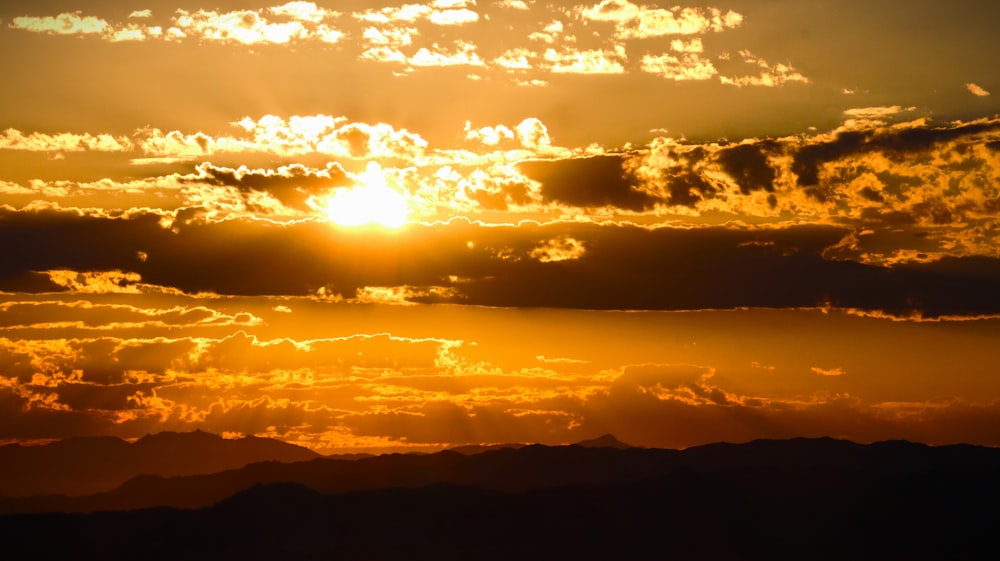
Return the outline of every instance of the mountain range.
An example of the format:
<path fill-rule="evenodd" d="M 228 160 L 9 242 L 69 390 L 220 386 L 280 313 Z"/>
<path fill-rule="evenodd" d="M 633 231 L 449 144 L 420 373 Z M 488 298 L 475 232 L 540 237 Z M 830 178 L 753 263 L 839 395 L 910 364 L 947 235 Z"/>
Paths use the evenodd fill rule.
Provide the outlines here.
<path fill-rule="evenodd" d="M 85 495 L 110 490 L 141 474 L 168 477 L 210 473 L 242 467 L 251 463 L 263 461 L 296 462 L 322 457 L 311 450 L 273 439 L 253 437 L 229 439 L 201 431 L 185 432 L 162 432 L 145 436 L 132 443 L 113 437 L 76 437 L 36 446 L 8 445 L 0 446 L 0 497 L 24 497 L 36 495 Z"/>
<path fill-rule="evenodd" d="M 964 445 L 930 446 L 901 441 L 861 444 L 829 438 L 755 441 L 743 444 L 714 444 L 678 450 L 636 448 L 607 436 L 570 446 L 512 445 L 425 454 L 394 454 L 354 459 L 316 457 L 296 462 L 265 461 L 212 473 L 180 476 L 138 475 L 113 490 L 82 496 L 6 497 L 0 504 L 0 558 L 39 559 L 71 554 L 74 559 L 273 559 L 279 556 L 357 559 L 949 559 L 992 559 L 1000 520 L 1000 449 Z"/>

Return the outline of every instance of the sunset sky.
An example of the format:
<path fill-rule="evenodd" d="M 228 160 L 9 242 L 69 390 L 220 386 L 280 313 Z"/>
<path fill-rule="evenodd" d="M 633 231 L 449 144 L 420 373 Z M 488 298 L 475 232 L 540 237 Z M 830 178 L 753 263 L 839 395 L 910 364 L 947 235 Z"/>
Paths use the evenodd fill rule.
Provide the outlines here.
<path fill-rule="evenodd" d="M 1000 79 L 999 2 L 766 0 L 728 2 L 440 0 L 424 3 L 339 1 L 131 0 L 38 0 L 0 3 L 0 48 L 4 62 L 0 106 L 0 442 L 38 442 L 78 435 L 138 436 L 166 430 L 275 437 L 325 453 L 429 449 L 472 443 L 569 443 L 609 432 L 634 445 L 667 447 L 800 436 L 1000 445 Z"/>

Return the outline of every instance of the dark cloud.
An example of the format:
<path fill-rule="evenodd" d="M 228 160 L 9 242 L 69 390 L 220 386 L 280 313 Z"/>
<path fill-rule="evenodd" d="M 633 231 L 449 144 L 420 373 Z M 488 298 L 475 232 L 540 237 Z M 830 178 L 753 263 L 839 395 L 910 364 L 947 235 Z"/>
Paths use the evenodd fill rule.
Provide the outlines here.
<path fill-rule="evenodd" d="M 927 151 L 941 144 L 986 133 L 992 133 L 1000 131 L 1000 122 L 990 120 L 954 124 L 949 126 L 939 127 L 888 128 L 879 129 L 870 139 L 869 143 L 873 148 L 883 150 L 890 156 L 903 156 L 917 152 Z"/>
<path fill-rule="evenodd" d="M 31 406 L 27 397 L 18 394 L 7 388 L 0 388 L 0 439 L 15 438 L 51 438 L 55 435 L 59 437 L 82 436 L 108 433 L 113 426 L 111 421 L 86 411 L 70 411 Z"/>
<path fill-rule="evenodd" d="M 69 289 L 52 281 L 49 275 L 42 272 L 27 270 L 28 271 L 12 272 L 0 277 L 0 290 L 9 292 L 22 293 L 47 293 L 65 291 Z"/>
<path fill-rule="evenodd" d="M 884 198 L 881 192 L 875 190 L 869 187 L 864 187 L 858 192 L 862 197 L 870 201 L 875 202 L 883 202 Z"/>
<path fill-rule="evenodd" d="M 0 269 L 0 289 L 9 289 L 31 272 L 65 268 L 84 271 L 122 271 L 138 273 L 144 282 L 196 293 L 201 291 L 237 295 L 305 295 L 321 289 L 350 298 L 362 287 L 452 287 L 454 294 L 431 293 L 426 299 L 495 306 L 539 306 L 596 309 L 688 309 L 744 307 L 798 307 L 825 304 L 905 315 L 918 312 L 929 315 L 1000 313 L 1000 260 L 986 257 L 953 257 L 929 263 L 882 267 L 823 257 L 826 249 L 837 245 L 850 232 L 842 227 L 816 226 L 750 230 L 716 227 L 695 229 L 649 228 L 618 225 L 564 224 L 487 227 L 461 222 L 426 226 L 412 225 L 401 231 L 336 229 L 316 221 L 283 226 L 245 221 L 186 224 L 173 231 L 162 228 L 156 215 L 139 215 L 129 218 L 96 218 L 65 212 L 3 212 L 0 216 L 0 249 L 6 257 Z M 530 255 L 540 245 L 559 238 L 574 238 L 584 249 L 582 255 L 561 261 L 541 262 Z M 140 251 L 149 256 L 144 261 L 135 257 Z"/>
<path fill-rule="evenodd" d="M 705 199 L 711 198 L 716 191 L 715 187 L 699 174 L 690 172 L 683 172 L 672 175 L 668 173 L 666 179 L 669 196 L 669 204 L 692 207 L 697 203 Z"/>
<path fill-rule="evenodd" d="M 185 180 L 188 182 L 233 187 L 245 192 L 255 191 L 269 193 L 287 207 L 302 210 L 308 210 L 307 199 L 312 195 L 337 187 L 348 186 L 352 183 L 344 169 L 337 163 L 328 163 L 324 169 L 314 170 L 299 164 L 284 166 L 276 170 L 270 169 L 248 169 L 244 167 L 236 169 L 216 166 L 208 162 L 197 165 L 198 177 Z"/>
<path fill-rule="evenodd" d="M 756 144 L 743 144 L 727 147 L 721 150 L 716 157 L 723 170 L 735 180 L 743 194 L 748 194 L 755 190 L 774 191 L 774 182 L 776 178 L 776 171 L 768 162 L 767 154 L 777 148 L 777 143 L 770 141 L 763 141 Z"/>
<path fill-rule="evenodd" d="M 983 142 L 975 136 L 1000 131 L 1000 121 L 989 120 L 938 127 L 918 126 L 903 128 L 883 127 L 864 130 L 841 131 L 831 140 L 808 144 L 794 151 L 792 170 L 798 177 L 799 184 L 806 187 L 819 185 L 819 169 L 824 164 L 866 153 L 879 152 L 894 160 L 901 160 L 930 150 L 938 145 L 967 138 L 971 142 Z M 824 200 L 823 191 L 811 191 L 819 200 Z"/>
<path fill-rule="evenodd" d="M 652 195 L 638 189 L 640 182 L 624 169 L 625 157 L 617 155 L 559 160 L 529 160 L 518 164 L 520 171 L 529 178 L 541 183 L 541 193 L 547 202 L 558 202 L 580 207 L 600 207 L 611 206 L 634 211 L 639 211 L 651 208 L 661 201 Z"/>
<path fill-rule="evenodd" d="M 136 248 L 143 246 L 151 247 L 163 244 L 170 233 L 159 226 L 160 214 L 135 214 L 128 217 L 112 218 L 89 216 L 73 211 L 33 210 L 21 212 L 0 208 L 0 252 L 4 257 L 0 262 L 0 290 L 10 290 L 19 286 L 26 286 L 33 291 L 45 288 L 45 282 L 35 272 L 64 268 L 82 271 L 98 271 L 118 269 L 132 269 L 140 260 Z"/>
<path fill-rule="evenodd" d="M 865 145 L 867 134 L 857 131 L 846 131 L 838 134 L 834 140 L 808 145 L 801 148 L 795 153 L 792 165 L 792 170 L 798 177 L 799 184 L 803 186 L 816 186 L 819 182 L 819 169 L 822 164 L 856 153 L 860 152 Z"/>

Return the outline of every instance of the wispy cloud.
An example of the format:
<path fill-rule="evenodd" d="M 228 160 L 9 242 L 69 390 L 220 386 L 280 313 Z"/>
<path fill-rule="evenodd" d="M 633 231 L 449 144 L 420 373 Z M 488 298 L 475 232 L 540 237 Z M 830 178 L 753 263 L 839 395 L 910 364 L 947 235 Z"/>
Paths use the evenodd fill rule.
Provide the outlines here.
<path fill-rule="evenodd" d="M 981 97 L 989 96 L 990 92 L 978 85 L 970 82 L 966 84 L 966 87 L 969 92 L 976 96 Z"/>

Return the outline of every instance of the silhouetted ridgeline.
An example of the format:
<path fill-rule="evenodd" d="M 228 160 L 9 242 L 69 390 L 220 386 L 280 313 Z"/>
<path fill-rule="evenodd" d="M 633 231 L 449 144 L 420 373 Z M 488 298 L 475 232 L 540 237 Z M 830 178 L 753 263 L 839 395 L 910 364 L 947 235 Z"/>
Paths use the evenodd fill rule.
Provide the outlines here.
<path fill-rule="evenodd" d="M 208 496 L 225 495 L 215 506 L 193 510 L 161 508 L 125 512 L 21 514 L 0 517 L 0 557 L 14 559 L 69 555 L 74 559 L 270 559 L 311 557 L 343 559 L 995 559 L 1000 498 L 1000 450 L 969 446 L 930 447 L 902 442 L 861 445 L 827 438 L 702 446 L 682 451 L 629 448 L 543 447 L 506 448 L 474 454 L 391 455 L 353 461 L 320 459 L 294 464 L 263 463 L 213 475 L 175 478 L 140 478 L 108 495 L 70 499 L 61 506 L 95 507 L 136 502 L 216 502 Z M 30 506 L 28 499 L 6 500 L 8 508 Z"/>
<path fill-rule="evenodd" d="M 41 446 L 0 445 L 0 496 L 17 497 L 51 494 L 80 495 L 110 490 L 140 474 L 175 476 L 212 473 L 266 460 L 296 462 L 321 457 L 308 449 L 272 439 L 253 437 L 229 439 L 201 431 L 185 432 L 164 432 L 145 436 L 132 444 L 114 437 L 75 437 Z"/>

